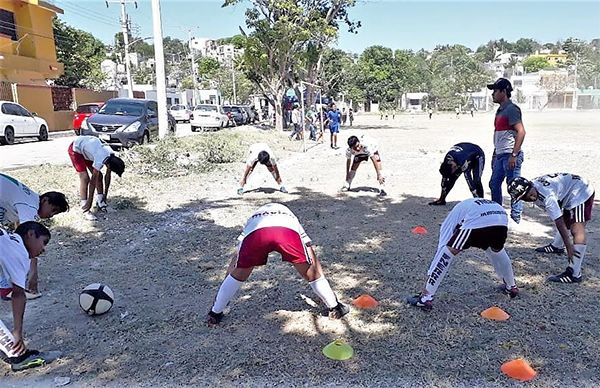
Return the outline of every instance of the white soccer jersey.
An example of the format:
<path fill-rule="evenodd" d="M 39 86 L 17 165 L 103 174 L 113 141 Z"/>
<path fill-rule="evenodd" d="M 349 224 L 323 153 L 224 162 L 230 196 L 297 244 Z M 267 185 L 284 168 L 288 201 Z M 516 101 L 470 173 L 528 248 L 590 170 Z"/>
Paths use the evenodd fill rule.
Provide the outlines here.
<path fill-rule="evenodd" d="M 38 213 L 39 205 L 39 195 L 17 180 L 7 175 L 0 174 L 0 225 L 11 223 L 22 223 L 28 221 L 39 221 Z"/>
<path fill-rule="evenodd" d="M 25 288 L 26 281 L 28 272 L 30 268 L 30 260 L 29 255 L 20 236 L 16 234 L 10 233 L 0 228 L 0 270 L 3 274 L 3 278 L 8 280 L 19 287 Z"/>
<path fill-rule="evenodd" d="M 556 173 L 542 176 L 536 178 L 532 181 L 533 185 L 538 192 L 538 198 L 535 202 L 536 205 L 545 210 L 552 220 L 560 219 L 563 210 L 570 210 L 585 202 L 594 193 L 594 189 L 588 181 L 580 176 L 568 173 Z"/>
<path fill-rule="evenodd" d="M 253 166 L 258 160 L 258 156 L 260 152 L 264 151 L 268 153 L 270 157 L 270 161 L 272 165 L 276 165 L 276 159 L 274 153 L 266 143 L 255 143 L 249 147 L 246 163 L 249 166 Z"/>
<path fill-rule="evenodd" d="M 101 140 L 92 136 L 79 136 L 73 143 L 73 151 L 83 155 L 85 159 L 93 162 L 92 167 L 100 172 L 105 161 L 110 155 L 114 154 L 113 150 L 107 145 L 101 142 Z"/>
<path fill-rule="evenodd" d="M 471 229 L 479 229 L 492 226 L 508 226 L 508 218 L 506 213 L 502 206 L 490 200 L 478 198 L 470 198 L 461 202 L 454 207 L 447 216 L 441 226 L 440 231 L 440 235 L 438 247 L 445 246 L 451 238 L 457 228 L 462 230 Z"/>
<path fill-rule="evenodd" d="M 299 221 L 289 208 L 279 203 L 270 203 L 257 209 L 248 220 L 242 232 L 238 237 L 238 241 L 242 241 L 246 236 L 259 229 L 267 227 L 284 227 L 296 231 L 300 236 L 303 243 L 307 244 L 311 242 L 311 240 L 304 230 Z"/>
<path fill-rule="evenodd" d="M 377 143 L 371 138 L 365 135 L 361 135 L 359 138 L 359 141 L 363 148 L 359 151 L 356 151 L 350 147 L 346 150 L 346 155 L 347 159 L 351 159 L 354 156 L 364 156 L 371 157 L 374 153 L 379 151 Z"/>

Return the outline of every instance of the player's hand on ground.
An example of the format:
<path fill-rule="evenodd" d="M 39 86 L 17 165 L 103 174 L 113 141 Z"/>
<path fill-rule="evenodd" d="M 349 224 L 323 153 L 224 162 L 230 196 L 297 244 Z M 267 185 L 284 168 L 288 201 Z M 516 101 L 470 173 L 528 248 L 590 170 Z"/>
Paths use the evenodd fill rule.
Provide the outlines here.
<path fill-rule="evenodd" d="M 30 274 L 29 280 L 27 286 L 27 290 L 31 293 L 35 294 L 39 293 L 38 288 L 38 275 L 35 271 Z"/>
<path fill-rule="evenodd" d="M 436 200 L 428 203 L 428 205 L 438 206 L 445 205 L 447 205 L 446 204 L 445 200 L 438 199 Z"/>
<path fill-rule="evenodd" d="M 12 347 L 12 351 L 13 351 L 15 355 L 19 356 L 23 354 L 26 350 L 26 347 L 22 338 L 20 334 L 18 333 L 13 332 L 14 342 Z"/>
<path fill-rule="evenodd" d="M 384 184 L 385 182 L 385 177 L 380 174 L 378 174 L 377 179 L 380 184 Z"/>
<path fill-rule="evenodd" d="M 244 191 L 244 190 L 241 186 L 239 189 L 238 187 L 237 194 L 239 195 L 243 195 Z"/>

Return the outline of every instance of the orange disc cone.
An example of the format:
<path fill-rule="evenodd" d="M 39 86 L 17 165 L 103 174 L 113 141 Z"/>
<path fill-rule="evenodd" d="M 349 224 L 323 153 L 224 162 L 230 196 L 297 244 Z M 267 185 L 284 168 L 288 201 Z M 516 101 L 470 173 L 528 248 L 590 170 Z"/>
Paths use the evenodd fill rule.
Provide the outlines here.
<path fill-rule="evenodd" d="M 530 381 L 536 377 L 537 372 L 530 366 L 528 362 L 523 359 L 517 359 L 504 363 L 501 367 L 501 371 L 509 377 L 522 381 Z"/>
<path fill-rule="evenodd" d="M 413 228 L 412 231 L 413 234 L 424 234 L 428 233 L 427 229 L 425 227 L 421 226 L 417 226 Z"/>
<path fill-rule="evenodd" d="M 323 354 L 329 358 L 335 360 L 346 360 L 352 357 L 354 352 L 352 347 L 344 342 L 340 339 L 338 339 L 323 347 Z"/>
<path fill-rule="evenodd" d="M 357 307 L 363 309 L 371 309 L 376 308 L 379 304 L 379 303 L 376 299 L 371 296 L 367 294 L 364 294 L 353 300 L 352 304 Z"/>
<path fill-rule="evenodd" d="M 500 308 L 495 306 L 493 306 L 481 312 L 480 315 L 484 318 L 492 320 L 503 321 L 510 319 L 510 315 Z"/>

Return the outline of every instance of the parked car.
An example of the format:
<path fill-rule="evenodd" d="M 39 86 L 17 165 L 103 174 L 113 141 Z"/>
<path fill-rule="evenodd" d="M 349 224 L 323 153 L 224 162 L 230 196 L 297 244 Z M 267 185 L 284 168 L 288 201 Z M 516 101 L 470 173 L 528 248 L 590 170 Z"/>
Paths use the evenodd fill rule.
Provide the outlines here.
<path fill-rule="evenodd" d="M 48 138 L 48 123 L 42 118 L 37 116 L 36 113 L 32 113 L 19 104 L 9 101 L 0 101 L 0 144 L 5 145 L 13 144 L 16 138 L 33 137 L 37 137 L 39 141 L 46 141 Z"/>
<path fill-rule="evenodd" d="M 89 117 L 93 114 L 97 113 L 101 107 L 105 103 L 101 102 L 96 102 L 94 103 L 90 103 L 82 104 L 78 106 L 74 115 L 73 122 L 73 129 L 76 135 L 80 135 L 81 124 L 85 118 Z"/>
<path fill-rule="evenodd" d="M 98 137 L 110 145 L 118 147 L 130 147 L 137 144 L 143 144 L 151 141 L 151 139 L 158 136 L 158 106 L 157 102 L 152 100 L 121 98 L 115 98 L 107 101 L 96 114 L 84 119 L 81 126 L 81 135 L 89 135 Z M 169 113 L 169 131 L 174 131 L 176 124 L 174 119 Z"/>
<path fill-rule="evenodd" d="M 199 128 L 212 128 L 219 129 L 228 126 L 229 118 L 220 105 L 200 104 L 195 107 L 192 113 L 191 124 L 191 129 L 194 133 Z"/>
<path fill-rule="evenodd" d="M 227 113 L 230 117 L 230 120 L 236 125 L 241 125 L 246 124 L 247 118 L 248 116 L 244 109 L 238 106 L 231 105 L 222 106 L 225 113 Z M 230 112 L 231 114 L 230 116 L 229 114 Z"/>
<path fill-rule="evenodd" d="M 239 107 L 241 107 L 244 109 L 248 116 L 247 123 L 254 123 L 258 121 L 258 114 L 253 106 L 245 105 L 243 105 Z"/>
<path fill-rule="evenodd" d="M 169 108 L 169 111 L 171 115 L 175 118 L 176 122 L 182 121 L 183 122 L 188 122 L 189 124 L 191 117 L 191 111 L 187 106 L 178 104 L 179 105 L 174 105 Z"/>

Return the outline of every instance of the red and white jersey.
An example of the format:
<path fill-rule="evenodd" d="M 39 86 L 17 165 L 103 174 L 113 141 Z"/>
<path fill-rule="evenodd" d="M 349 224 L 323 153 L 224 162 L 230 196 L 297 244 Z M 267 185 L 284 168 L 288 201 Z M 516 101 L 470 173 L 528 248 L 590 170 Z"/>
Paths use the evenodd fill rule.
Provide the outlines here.
<path fill-rule="evenodd" d="M 268 153 L 270 157 L 270 161 L 272 165 L 276 165 L 276 159 L 274 153 L 266 143 L 255 143 L 249 147 L 246 163 L 249 166 L 253 166 L 258 160 L 258 156 L 260 152 L 264 151 Z"/>
<path fill-rule="evenodd" d="M 0 225 L 16 223 L 22 223 L 28 221 L 39 221 L 38 213 L 39 205 L 39 195 L 17 180 L 7 175 L 0 174 Z"/>
<path fill-rule="evenodd" d="M 0 271 L 3 275 L 3 278 L 8 280 L 19 287 L 24 288 L 30 267 L 30 259 L 21 237 L 17 234 L 11 233 L 0 228 Z"/>
<path fill-rule="evenodd" d="M 546 211 L 553 221 L 562 216 L 563 210 L 570 210 L 585 202 L 594 193 L 594 189 L 588 181 L 580 176 L 568 173 L 556 173 L 542 176 L 536 178 L 532 181 L 533 185 L 538 192 L 538 197 L 535 204 Z"/>
<path fill-rule="evenodd" d="M 350 159 L 354 156 L 364 156 L 371 157 L 375 153 L 379 151 L 378 146 L 374 139 L 366 135 L 362 135 L 358 138 L 359 142 L 362 147 L 361 151 L 357 151 L 350 147 L 346 151 L 346 159 Z"/>
<path fill-rule="evenodd" d="M 246 236 L 257 230 L 268 227 L 284 227 L 293 230 L 299 234 L 302 240 L 305 245 L 311 242 L 311 240 L 306 233 L 297 218 L 290 209 L 283 205 L 278 203 L 271 203 L 258 208 L 248 220 L 242 232 L 238 238 L 238 241 L 242 241 Z"/>
<path fill-rule="evenodd" d="M 501 205 L 490 200 L 479 198 L 469 198 L 456 205 L 450 212 L 445 219 L 440 229 L 439 247 L 446 245 L 458 227 L 460 230 L 472 229 L 479 229 L 492 226 L 508 226 L 508 218 L 506 212 Z"/>
<path fill-rule="evenodd" d="M 78 136 L 73 143 L 73 151 L 83 155 L 84 159 L 92 162 L 92 167 L 100 172 L 107 158 L 114 153 L 110 147 L 99 139 L 93 136 Z"/>

